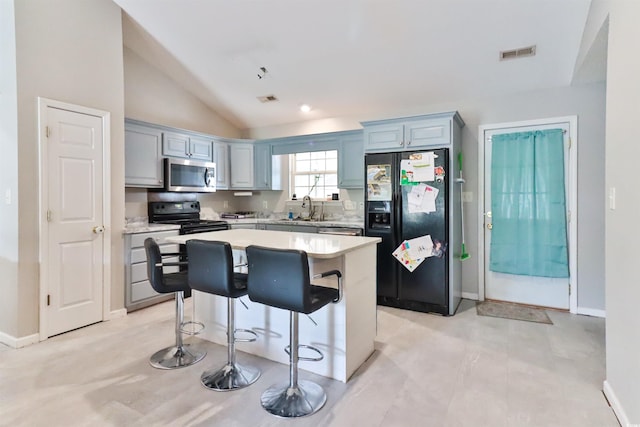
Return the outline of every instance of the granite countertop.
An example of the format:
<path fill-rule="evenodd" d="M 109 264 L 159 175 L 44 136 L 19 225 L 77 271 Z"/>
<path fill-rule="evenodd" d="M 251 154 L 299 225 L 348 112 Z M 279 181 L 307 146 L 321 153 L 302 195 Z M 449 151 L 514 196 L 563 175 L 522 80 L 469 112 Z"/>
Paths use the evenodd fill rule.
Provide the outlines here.
<path fill-rule="evenodd" d="M 160 224 L 138 223 L 126 224 L 123 234 L 132 234 L 148 232 L 152 232 L 174 230 L 179 230 L 181 225 L 171 224 Z"/>
<path fill-rule="evenodd" d="M 259 223 L 268 224 L 279 224 L 302 225 L 321 227 L 347 227 L 364 228 L 364 219 L 359 218 L 353 220 L 337 219 L 332 219 L 321 221 L 294 220 L 278 219 L 257 218 L 231 219 L 225 218 L 223 220 L 230 224 L 255 224 Z"/>
<path fill-rule="evenodd" d="M 353 220 L 348 220 L 340 219 L 320 221 L 292 220 L 257 218 L 233 219 L 225 218 L 221 220 L 231 224 L 255 224 L 259 223 L 270 224 L 293 225 L 297 225 L 319 227 L 347 227 L 364 228 L 364 221 L 360 218 Z M 181 226 L 174 224 L 150 224 L 146 222 L 135 222 L 126 224 L 123 234 L 131 234 L 162 231 L 173 230 L 178 230 Z"/>

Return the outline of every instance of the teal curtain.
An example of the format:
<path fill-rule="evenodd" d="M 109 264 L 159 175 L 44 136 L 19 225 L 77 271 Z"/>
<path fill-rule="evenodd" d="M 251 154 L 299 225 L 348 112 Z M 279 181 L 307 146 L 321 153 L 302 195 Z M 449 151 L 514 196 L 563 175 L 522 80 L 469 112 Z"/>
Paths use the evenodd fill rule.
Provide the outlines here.
<path fill-rule="evenodd" d="M 491 200 L 492 222 L 490 253 L 490 271 L 521 275 L 563 278 L 569 276 L 567 239 L 565 193 L 563 129 L 547 130 L 494 135 L 491 144 Z"/>

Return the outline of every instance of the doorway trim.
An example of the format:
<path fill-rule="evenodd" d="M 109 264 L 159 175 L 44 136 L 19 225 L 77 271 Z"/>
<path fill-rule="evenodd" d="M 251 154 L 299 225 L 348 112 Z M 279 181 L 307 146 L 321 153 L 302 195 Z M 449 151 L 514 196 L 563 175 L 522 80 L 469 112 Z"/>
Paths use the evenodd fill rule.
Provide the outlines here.
<path fill-rule="evenodd" d="M 39 198 L 38 202 L 39 220 L 38 241 L 39 239 L 39 340 L 43 341 L 48 338 L 47 329 L 48 322 L 46 297 L 49 287 L 49 282 L 47 274 L 49 263 L 46 253 L 49 231 L 45 201 L 48 199 L 48 186 L 43 183 L 48 176 L 47 158 L 48 160 L 46 127 L 48 122 L 47 117 L 47 111 L 49 107 L 97 117 L 101 119 L 102 125 L 103 183 L 102 190 L 103 204 L 103 221 L 106 231 L 103 235 L 103 258 L 102 281 L 103 296 L 102 321 L 110 319 L 111 261 L 111 224 L 110 211 L 111 189 L 109 176 L 110 166 L 110 112 L 45 98 L 38 96 L 38 142 Z"/>
<path fill-rule="evenodd" d="M 570 172 L 569 177 L 570 196 L 568 201 L 569 223 L 569 266 L 571 291 L 569 301 L 569 307 L 570 313 L 577 314 L 578 279 L 577 260 L 577 220 L 578 216 L 577 203 L 577 154 L 578 148 L 577 125 L 577 116 L 568 116 L 484 125 L 479 125 L 478 140 L 478 175 L 479 179 L 478 186 L 478 300 L 485 301 L 485 252 L 484 209 L 485 151 L 484 147 L 487 132 L 499 129 L 547 125 L 558 123 L 569 123 L 569 138 L 570 142 L 569 157 Z"/>

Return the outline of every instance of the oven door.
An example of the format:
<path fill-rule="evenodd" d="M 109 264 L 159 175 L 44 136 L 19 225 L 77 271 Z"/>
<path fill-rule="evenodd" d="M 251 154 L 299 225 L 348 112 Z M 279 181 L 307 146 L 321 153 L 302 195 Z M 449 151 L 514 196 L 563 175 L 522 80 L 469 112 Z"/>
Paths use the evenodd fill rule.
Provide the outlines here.
<path fill-rule="evenodd" d="M 164 168 L 165 174 L 165 188 L 167 191 L 182 192 L 216 192 L 216 165 L 212 162 L 206 162 L 183 159 L 165 158 Z"/>

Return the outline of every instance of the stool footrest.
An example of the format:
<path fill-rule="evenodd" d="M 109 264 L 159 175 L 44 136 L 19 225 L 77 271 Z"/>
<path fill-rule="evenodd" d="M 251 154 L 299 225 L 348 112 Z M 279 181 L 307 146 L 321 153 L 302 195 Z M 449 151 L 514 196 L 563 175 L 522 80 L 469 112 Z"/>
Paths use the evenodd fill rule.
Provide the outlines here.
<path fill-rule="evenodd" d="M 234 333 L 238 333 L 238 332 L 247 334 L 252 335 L 252 338 L 235 338 L 234 342 L 253 342 L 257 340 L 258 336 L 256 332 L 252 330 L 244 329 L 236 329 L 235 328 Z"/>
<path fill-rule="evenodd" d="M 187 321 L 180 324 L 180 332 L 185 334 L 188 335 L 197 335 L 201 333 L 204 328 L 204 324 L 202 322 L 192 321 Z M 192 329 L 187 329 L 190 328 Z"/>
<path fill-rule="evenodd" d="M 314 357 L 308 357 L 298 356 L 298 360 L 303 361 L 310 361 L 315 362 L 323 360 L 324 356 L 324 355 L 318 348 L 311 346 L 307 345 L 299 344 L 298 349 L 302 348 L 310 350 L 315 352 L 320 356 Z M 290 354 L 290 345 L 285 347 L 285 351 L 289 356 Z"/>

